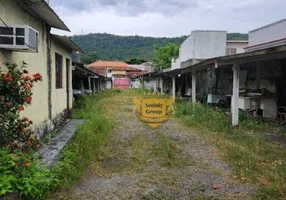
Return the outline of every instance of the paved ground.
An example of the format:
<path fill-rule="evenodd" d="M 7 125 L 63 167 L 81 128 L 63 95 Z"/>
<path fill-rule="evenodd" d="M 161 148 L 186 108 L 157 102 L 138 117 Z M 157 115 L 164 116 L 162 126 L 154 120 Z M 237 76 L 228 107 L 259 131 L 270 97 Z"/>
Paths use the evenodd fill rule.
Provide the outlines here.
<path fill-rule="evenodd" d="M 73 119 L 68 122 L 54 138 L 51 138 L 49 142 L 41 147 L 38 152 L 43 157 L 41 161 L 45 166 L 49 167 L 53 165 L 54 163 L 58 161 L 59 155 L 62 150 L 74 135 L 77 127 L 78 125 L 83 123 L 84 121 L 85 120 L 81 120 Z"/>
<path fill-rule="evenodd" d="M 61 196 L 66 199 L 123 199 L 205 199 L 250 199 L 250 197 L 256 190 L 246 185 L 240 185 L 233 180 L 232 170 L 230 166 L 219 158 L 215 147 L 205 142 L 196 131 L 185 127 L 181 122 L 176 119 L 172 119 L 166 123 L 159 129 L 152 129 L 138 120 L 132 112 L 132 97 L 120 95 L 105 100 L 110 115 L 116 122 L 116 126 L 114 130 L 110 135 L 106 144 L 103 148 L 99 159 L 95 161 L 89 173 L 70 191 Z"/>

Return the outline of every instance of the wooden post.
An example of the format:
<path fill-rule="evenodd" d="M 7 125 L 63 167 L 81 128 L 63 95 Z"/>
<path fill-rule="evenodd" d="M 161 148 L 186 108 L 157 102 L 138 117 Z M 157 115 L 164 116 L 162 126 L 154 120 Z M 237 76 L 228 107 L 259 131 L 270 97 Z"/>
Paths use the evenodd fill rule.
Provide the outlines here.
<path fill-rule="evenodd" d="M 238 64 L 234 64 L 233 69 L 233 87 L 232 104 L 232 124 L 233 126 L 237 126 L 239 122 L 239 105 L 238 107 L 239 101 L 239 66 Z"/>
<path fill-rule="evenodd" d="M 163 79 L 164 78 L 160 77 L 160 82 L 161 94 L 163 94 L 163 90 L 164 84 L 163 83 Z"/>
<path fill-rule="evenodd" d="M 260 83 L 261 69 L 261 62 L 256 62 L 256 89 L 260 89 Z"/>
<path fill-rule="evenodd" d="M 192 71 L 192 102 L 195 103 L 196 101 L 196 72 L 194 68 Z"/>
<path fill-rule="evenodd" d="M 172 78 L 172 93 L 174 100 L 176 97 L 176 86 L 175 85 L 176 75 L 173 75 Z"/>

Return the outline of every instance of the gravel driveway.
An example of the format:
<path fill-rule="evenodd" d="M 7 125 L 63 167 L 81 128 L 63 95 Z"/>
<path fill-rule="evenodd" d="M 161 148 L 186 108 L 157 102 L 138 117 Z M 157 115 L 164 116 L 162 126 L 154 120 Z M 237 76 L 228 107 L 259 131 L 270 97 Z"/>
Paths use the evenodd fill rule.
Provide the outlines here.
<path fill-rule="evenodd" d="M 123 94 L 104 100 L 110 117 L 116 122 L 115 128 L 109 137 L 99 157 L 94 163 L 87 175 L 76 185 L 68 192 L 61 195 L 61 199 L 98 199 L 102 200 L 107 199 L 135 199 L 133 200 L 142 199 L 250 199 L 253 194 L 255 194 L 255 189 L 246 185 L 241 185 L 233 178 L 231 166 L 221 160 L 215 147 L 208 143 L 201 137 L 197 131 L 186 127 L 177 119 L 173 118 L 157 129 L 153 129 L 138 120 L 132 111 L 132 95 L 121 95 Z"/>

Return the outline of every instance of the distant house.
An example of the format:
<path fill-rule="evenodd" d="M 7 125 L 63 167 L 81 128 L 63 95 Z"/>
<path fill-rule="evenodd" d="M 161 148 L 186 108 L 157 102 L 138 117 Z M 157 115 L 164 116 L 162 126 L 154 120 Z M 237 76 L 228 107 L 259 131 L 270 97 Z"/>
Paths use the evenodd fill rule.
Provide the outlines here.
<path fill-rule="evenodd" d="M 96 73 L 97 73 L 108 78 L 110 78 L 110 81 L 106 81 L 106 88 L 109 89 L 111 88 L 126 89 L 130 88 L 130 76 L 132 76 L 137 73 L 139 73 L 143 70 L 132 68 L 127 66 L 129 65 L 121 61 L 97 61 L 88 65 L 88 68 Z"/>
<path fill-rule="evenodd" d="M 1 38 L 0 41 L 0 63 L 9 62 L 20 64 L 24 61 L 28 64 L 29 75 L 36 73 L 40 73 L 43 78 L 42 82 L 35 84 L 33 91 L 33 98 L 32 105 L 28 107 L 20 114 L 29 118 L 34 121 L 35 128 L 41 136 L 50 131 L 59 123 L 70 117 L 70 111 L 72 108 L 72 66 L 71 68 L 72 59 L 71 55 L 73 50 L 81 50 L 67 37 L 50 34 L 51 28 L 61 29 L 59 30 L 69 31 L 69 29 L 44 0 L 31 1 L 25 0 L 11 0 L 9 1 L 0 1 L 1 12 L 0 29 Z"/>
<path fill-rule="evenodd" d="M 227 40 L 226 47 L 226 54 L 224 55 L 232 55 L 240 53 L 244 53 L 245 51 L 245 49 L 244 48 L 248 46 L 248 41 L 244 40 Z"/>

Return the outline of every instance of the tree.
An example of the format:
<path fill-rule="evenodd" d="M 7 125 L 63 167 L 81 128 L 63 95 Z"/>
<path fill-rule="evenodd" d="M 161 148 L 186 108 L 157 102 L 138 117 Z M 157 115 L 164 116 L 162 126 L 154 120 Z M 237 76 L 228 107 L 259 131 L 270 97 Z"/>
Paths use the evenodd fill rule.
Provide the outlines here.
<path fill-rule="evenodd" d="M 139 65 L 148 61 L 142 59 L 136 58 L 131 58 L 124 61 L 128 64 L 135 64 Z"/>
<path fill-rule="evenodd" d="M 171 64 L 172 58 L 177 58 L 179 54 L 179 46 L 173 43 L 168 43 L 167 45 L 162 47 L 154 46 L 155 50 L 154 51 L 153 66 L 155 70 L 163 69 L 171 67 Z"/>
<path fill-rule="evenodd" d="M 84 64 L 89 64 L 95 62 L 97 59 L 97 52 L 90 52 L 92 53 L 84 54 L 81 58 L 81 62 Z"/>

